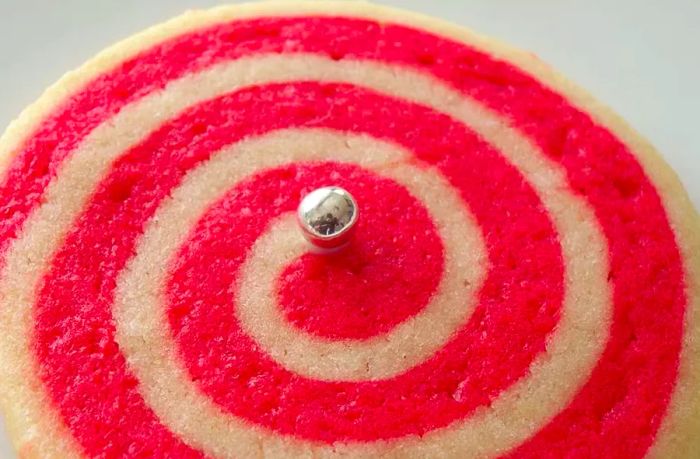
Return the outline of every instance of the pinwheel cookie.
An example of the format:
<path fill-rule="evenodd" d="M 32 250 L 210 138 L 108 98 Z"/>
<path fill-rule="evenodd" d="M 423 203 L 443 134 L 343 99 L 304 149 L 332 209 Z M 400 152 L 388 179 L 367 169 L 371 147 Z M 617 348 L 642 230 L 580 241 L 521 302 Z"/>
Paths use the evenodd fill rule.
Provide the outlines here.
<path fill-rule="evenodd" d="M 699 220 L 679 182 L 653 149 L 617 118 L 535 58 L 437 20 L 362 2 L 262 2 L 189 13 L 113 46 L 54 85 L 12 124 L 0 142 L 0 398 L 13 440 L 21 457 L 333 457 L 694 458 L 700 450 Z M 354 196 L 360 214 L 349 245 L 331 254 L 312 251 L 294 215 L 302 197 L 322 186 L 340 186 Z"/>

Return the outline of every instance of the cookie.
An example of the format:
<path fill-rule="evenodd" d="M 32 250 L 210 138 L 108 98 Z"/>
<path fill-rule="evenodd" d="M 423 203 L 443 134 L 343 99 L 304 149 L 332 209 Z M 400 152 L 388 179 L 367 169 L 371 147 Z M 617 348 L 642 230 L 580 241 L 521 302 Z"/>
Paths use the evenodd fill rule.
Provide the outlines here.
<path fill-rule="evenodd" d="M 0 400 L 20 457 L 373 457 L 692 458 L 700 449 L 700 252 L 698 216 L 674 174 L 651 147 L 620 120 L 533 57 L 432 18 L 363 3 L 330 1 L 259 3 L 192 12 L 117 44 L 58 82 L 12 124 L 0 141 L 3 174 L 0 188 Z M 332 184 L 354 195 L 360 215 L 348 246 L 331 254 L 313 252 L 293 218 L 300 200 L 312 190 Z"/>

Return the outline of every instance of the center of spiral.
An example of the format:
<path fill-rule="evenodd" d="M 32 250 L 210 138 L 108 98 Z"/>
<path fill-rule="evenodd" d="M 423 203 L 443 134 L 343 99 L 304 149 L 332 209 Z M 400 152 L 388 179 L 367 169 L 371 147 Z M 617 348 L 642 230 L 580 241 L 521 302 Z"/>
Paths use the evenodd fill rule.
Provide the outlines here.
<path fill-rule="evenodd" d="M 331 339 L 365 339 L 386 332 L 423 309 L 439 285 L 443 269 L 443 246 L 434 224 L 424 205 L 399 184 L 393 181 L 349 165 L 333 165 L 327 173 L 339 170 L 347 177 L 339 179 L 339 184 L 347 188 L 329 187 L 317 189 L 304 197 L 299 208 L 298 219 L 305 215 L 311 223 L 317 221 L 321 231 L 334 231 L 325 227 L 327 220 L 330 227 L 336 219 L 344 230 L 351 221 L 354 234 L 343 250 L 330 253 L 311 250 L 287 265 L 277 280 L 277 294 L 280 307 L 289 322 L 307 333 Z M 357 220 L 358 203 L 362 208 L 362 217 Z M 317 173 L 325 172 L 323 167 L 315 167 Z"/>

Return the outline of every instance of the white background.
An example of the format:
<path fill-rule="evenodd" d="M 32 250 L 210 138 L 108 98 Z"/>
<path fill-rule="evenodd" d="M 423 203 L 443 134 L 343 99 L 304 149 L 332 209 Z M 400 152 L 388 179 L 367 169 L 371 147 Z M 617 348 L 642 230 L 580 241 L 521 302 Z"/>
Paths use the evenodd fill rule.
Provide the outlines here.
<path fill-rule="evenodd" d="M 380 3 L 421 11 L 450 20 L 534 52 L 616 110 L 657 147 L 680 175 L 696 207 L 700 207 L 700 31 L 700 0 L 384 0 Z M 169 18 L 187 9 L 206 7 L 222 3 L 208 0 L 0 0 L 0 131 L 49 85 L 67 71 L 78 66 L 105 46 L 153 24 Z M 0 434 L 0 458 L 14 458 L 4 434 Z"/>

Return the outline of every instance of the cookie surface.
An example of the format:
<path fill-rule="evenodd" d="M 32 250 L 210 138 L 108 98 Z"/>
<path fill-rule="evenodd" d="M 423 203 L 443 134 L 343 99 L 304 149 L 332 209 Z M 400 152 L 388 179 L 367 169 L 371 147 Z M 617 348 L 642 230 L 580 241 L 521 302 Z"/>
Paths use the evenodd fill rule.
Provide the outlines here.
<path fill-rule="evenodd" d="M 691 458 L 700 448 L 699 219 L 674 175 L 645 142 L 607 111 L 528 54 L 517 52 L 442 22 L 391 9 L 352 2 L 281 2 L 227 7 L 188 14 L 120 43 L 61 80 L 11 126 L 0 141 L 3 173 L 0 190 L 0 400 L 21 457 L 522 457 Z M 292 218 L 299 200 L 307 191 L 329 184 L 345 187 L 356 197 L 362 213 L 351 247 L 334 255 L 311 254 Z"/>

